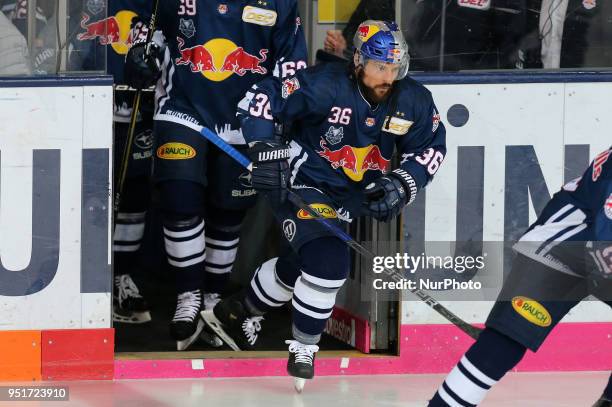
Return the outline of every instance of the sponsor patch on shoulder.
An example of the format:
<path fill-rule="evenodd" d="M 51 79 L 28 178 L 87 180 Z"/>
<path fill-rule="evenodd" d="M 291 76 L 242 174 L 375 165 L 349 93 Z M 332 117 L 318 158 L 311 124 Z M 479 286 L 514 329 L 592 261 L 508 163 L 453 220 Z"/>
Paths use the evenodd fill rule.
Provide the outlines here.
<path fill-rule="evenodd" d="M 610 194 L 610 195 L 607 199 L 604 205 L 604 211 L 607 217 L 607 218 L 612 220 L 612 194 Z"/>
<path fill-rule="evenodd" d="M 251 6 L 247 6 L 243 8 L 242 20 L 245 22 L 263 26 L 274 26 L 276 22 L 277 18 L 277 13 L 273 10 L 265 9 Z"/>
<path fill-rule="evenodd" d="M 286 99 L 289 96 L 301 87 L 298 79 L 294 77 L 286 80 L 283 82 L 282 91 L 282 98 Z"/>
<path fill-rule="evenodd" d="M 397 135 L 405 135 L 413 124 L 414 122 L 393 116 L 387 116 L 384 123 L 383 127 L 383 131 L 391 133 Z"/>

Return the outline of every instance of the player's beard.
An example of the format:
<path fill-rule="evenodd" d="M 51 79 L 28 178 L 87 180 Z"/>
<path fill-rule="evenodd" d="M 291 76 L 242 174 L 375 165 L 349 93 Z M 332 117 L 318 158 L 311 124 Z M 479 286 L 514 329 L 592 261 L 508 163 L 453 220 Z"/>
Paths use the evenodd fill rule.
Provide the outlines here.
<path fill-rule="evenodd" d="M 358 69 L 357 72 L 358 83 L 363 94 L 366 99 L 369 103 L 373 105 L 377 105 L 383 102 L 388 98 L 391 93 L 393 85 L 391 84 L 383 84 L 372 87 L 367 86 L 364 82 L 363 79 L 364 72 L 363 69 Z"/>

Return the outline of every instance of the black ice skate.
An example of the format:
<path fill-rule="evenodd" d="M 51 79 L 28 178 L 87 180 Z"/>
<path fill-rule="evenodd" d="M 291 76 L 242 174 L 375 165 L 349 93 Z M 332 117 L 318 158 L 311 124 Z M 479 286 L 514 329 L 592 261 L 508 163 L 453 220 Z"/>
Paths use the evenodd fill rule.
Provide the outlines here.
<path fill-rule="evenodd" d="M 113 321 L 123 323 L 144 323 L 150 321 L 151 317 L 148 305 L 145 300 L 140 294 L 136 285 L 128 274 L 114 276 L 113 299 Z"/>
<path fill-rule="evenodd" d="M 289 345 L 289 357 L 287 365 L 287 372 L 289 375 L 294 377 L 294 386 L 297 392 L 301 393 L 305 384 L 305 380 L 314 378 L 314 366 L 315 354 L 320 348 L 316 345 L 307 345 L 295 340 L 286 340 L 285 343 Z"/>
<path fill-rule="evenodd" d="M 217 335 L 206 323 L 200 335 L 200 338 L 209 345 L 216 348 L 223 346 L 223 342 Z M 211 310 L 221 301 L 220 294 L 216 293 L 205 293 L 203 301 L 204 305 L 204 311 Z"/>
<path fill-rule="evenodd" d="M 201 312 L 201 316 L 209 327 L 229 346 L 236 351 L 254 349 L 261 327 L 262 316 L 252 316 L 248 313 L 240 300 L 240 296 L 235 296 L 222 300 L 211 310 L 206 310 Z"/>
<path fill-rule="evenodd" d="M 612 407 L 612 400 L 608 400 L 604 398 L 602 398 L 596 402 L 592 407 Z"/>
<path fill-rule="evenodd" d="M 176 309 L 174 317 L 170 325 L 170 333 L 173 339 L 177 340 L 177 351 L 186 350 L 197 338 L 204 326 L 204 322 L 199 317 L 202 305 L 202 294 L 200 290 L 186 291 L 178 295 Z"/>

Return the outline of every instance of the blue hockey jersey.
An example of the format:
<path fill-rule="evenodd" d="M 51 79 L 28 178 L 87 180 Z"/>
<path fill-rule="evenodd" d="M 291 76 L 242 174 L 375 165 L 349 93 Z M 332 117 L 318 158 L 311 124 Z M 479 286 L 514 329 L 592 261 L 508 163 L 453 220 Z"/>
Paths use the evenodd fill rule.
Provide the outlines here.
<path fill-rule="evenodd" d="M 99 64 L 105 60 L 107 72 L 113 76 L 115 85 L 119 85 L 124 85 L 123 73 L 126 55 L 135 38 L 133 38 L 138 31 L 138 27 L 149 23 L 153 5 L 153 0 L 109 0 L 108 9 L 104 0 L 93 0 L 87 2 L 80 17 L 79 26 L 75 27 L 76 33 L 71 59 L 72 68 L 89 70 L 104 69 Z M 115 121 L 129 121 L 133 97 L 133 93 L 123 89 L 119 86 L 115 93 Z M 143 109 L 152 110 L 152 108 L 144 104 Z"/>
<path fill-rule="evenodd" d="M 526 232 L 515 246 L 517 251 L 563 272 L 578 276 L 584 276 L 590 273 L 602 272 L 612 276 L 612 148 L 599 154 L 591 164 L 583 176 L 570 182 L 557 192 L 546 206 L 538 219 Z"/>
<path fill-rule="evenodd" d="M 344 64 L 325 64 L 298 72 L 295 76 L 281 81 L 275 78 L 269 78 L 253 86 L 239 105 L 239 115 L 242 119 L 243 132 L 247 141 L 264 140 L 273 137 L 274 121 L 293 124 L 290 133 L 292 184 L 302 184 L 321 189 L 341 207 L 357 217 L 360 212 L 364 186 L 391 170 L 391 159 L 396 147 L 401 161 L 400 165 L 414 180 L 413 196 L 430 182 L 440 166 L 446 153 L 445 130 L 429 90 L 409 77 L 396 83 L 395 95 L 377 106 L 371 106 L 363 96 L 354 76 Z"/>
<path fill-rule="evenodd" d="M 281 77 L 295 74 L 297 70 L 306 67 L 307 50 L 296 0 L 230 0 L 222 2 L 215 0 L 163 0 L 160 5 L 158 28 L 163 32 L 168 46 L 156 99 L 158 107 L 155 119 L 185 124 L 195 123 L 209 127 L 231 144 L 245 144 L 236 115 L 236 105 L 250 87 L 267 76 L 275 75 Z"/>

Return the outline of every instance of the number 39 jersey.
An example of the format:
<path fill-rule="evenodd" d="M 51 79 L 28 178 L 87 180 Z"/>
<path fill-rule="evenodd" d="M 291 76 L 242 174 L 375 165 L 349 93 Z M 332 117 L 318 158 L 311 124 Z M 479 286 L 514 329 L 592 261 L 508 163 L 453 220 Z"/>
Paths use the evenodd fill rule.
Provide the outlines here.
<path fill-rule="evenodd" d="M 238 106 L 246 142 L 269 139 L 274 135 L 274 121 L 290 123 L 292 184 L 303 184 L 321 189 L 341 207 L 357 216 L 363 199 L 362 190 L 369 183 L 391 170 L 391 160 L 395 147 L 398 151 L 404 176 L 413 190 L 413 196 L 431 180 L 443 161 L 446 152 L 444 127 L 429 91 L 412 79 L 406 78 L 396 83 L 395 95 L 375 107 L 370 105 L 363 96 L 357 81 L 344 64 L 325 64 L 297 72 L 295 76 L 282 81 L 275 78 L 269 78 L 253 86 Z"/>
<path fill-rule="evenodd" d="M 297 0 L 235 0 L 229 1 L 207 0 L 161 0 L 160 5 L 158 27 L 166 38 L 168 52 L 163 63 L 162 77 L 158 86 L 156 119 L 185 124 L 196 122 L 215 131 L 228 142 L 235 144 L 244 144 L 236 114 L 236 106 L 247 90 L 255 83 L 268 76 L 280 76 L 293 75 L 299 69 L 306 67 L 307 49 L 298 11 Z"/>
<path fill-rule="evenodd" d="M 591 164 L 583 176 L 566 184 L 552 199 L 546 206 L 538 219 L 521 238 L 515 247 L 517 251 L 565 273 L 582 276 L 592 273 L 612 279 L 612 148 L 598 155 Z"/>

